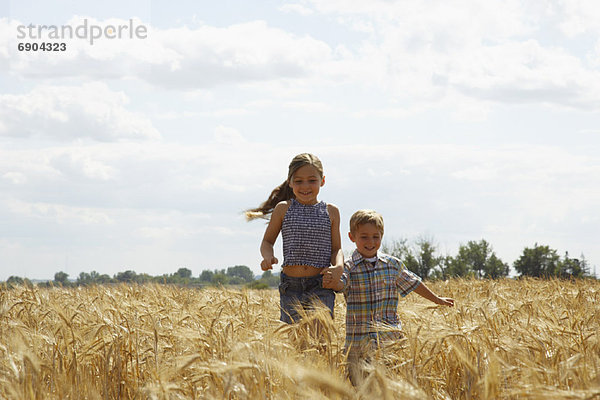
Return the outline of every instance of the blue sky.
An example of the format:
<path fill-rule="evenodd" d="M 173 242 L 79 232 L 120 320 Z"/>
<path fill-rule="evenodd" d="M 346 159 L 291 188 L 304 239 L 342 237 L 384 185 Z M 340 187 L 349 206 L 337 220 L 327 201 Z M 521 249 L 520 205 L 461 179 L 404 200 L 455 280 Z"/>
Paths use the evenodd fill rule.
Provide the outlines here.
<path fill-rule="evenodd" d="M 62 269 L 72 277 L 94 270 L 111 275 L 129 269 L 156 275 L 187 267 L 197 276 L 203 270 L 244 264 L 259 274 L 259 246 L 265 224 L 244 222 L 242 210 L 258 205 L 287 174 L 287 165 L 294 155 L 308 150 L 323 160 L 327 180 L 319 198 L 339 206 L 342 217 L 342 237 L 346 237 L 348 217 L 359 207 L 379 210 L 386 220 L 386 239 L 432 238 L 441 255 L 455 255 L 459 245 L 471 240 L 487 239 L 502 260 L 511 264 L 524 250 L 538 242 L 576 258 L 583 253 L 592 267 L 600 265 L 600 117 L 600 6 L 593 1 L 488 1 L 441 2 L 308 0 L 304 1 L 267 1 L 181 2 L 2 1 L 0 8 L 0 281 L 14 275 L 47 280 Z M 18 52 L 17 43 L 37 41 L 17 38 L 18 25 L 122 25 L 131 20 L 148 28 L 147 38 L 98 39 L 93 45 L 81 38 L 65 39 L 66 52 Z M 353 245 L 345 238 L 343 248 L 349 252 Z"/>

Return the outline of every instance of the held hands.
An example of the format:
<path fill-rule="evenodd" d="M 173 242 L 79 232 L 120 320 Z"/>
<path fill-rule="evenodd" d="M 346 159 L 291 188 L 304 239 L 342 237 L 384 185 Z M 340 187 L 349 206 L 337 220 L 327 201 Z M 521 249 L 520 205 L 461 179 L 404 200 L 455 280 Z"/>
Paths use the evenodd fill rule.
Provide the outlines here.
<path fill-rule="evenodd" d="M 261 268 L 264 272 L 265 271 L 272 269 L 272 265 L 278 263 L 278 259 L 275 257 L 270 257 L 272 258 L 263 259 L 261 263 Z"/>
<path fill-rule="evenodd" d="M 334 266 L 336 267 L 331 267 L 324 269 L 321 273 L 323 276 L 323 288 L 332 289 L 336 291 L 340 291 L 343 289 L 344 285 L 341 278 L 343 271 L 343 266 Z"/>

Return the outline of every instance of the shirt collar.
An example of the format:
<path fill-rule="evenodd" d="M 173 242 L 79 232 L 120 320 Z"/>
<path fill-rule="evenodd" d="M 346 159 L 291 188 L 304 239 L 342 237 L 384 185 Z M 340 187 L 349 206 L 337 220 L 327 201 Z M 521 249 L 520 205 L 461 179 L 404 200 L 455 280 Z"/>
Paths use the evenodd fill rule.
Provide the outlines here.
<path fill-rule="evenodd" d="M 370 263 L 366 261 L 365 257 L 356 249 L 355 249 L 352 255 L 352 262 L 356 265 L 362 262 L 366 263 L 364 264 L 370 267 L 371 265 Z M 377 254 L 377 260 L 381 259 L 380 258 L 380 254 L 378 252 Z"/>

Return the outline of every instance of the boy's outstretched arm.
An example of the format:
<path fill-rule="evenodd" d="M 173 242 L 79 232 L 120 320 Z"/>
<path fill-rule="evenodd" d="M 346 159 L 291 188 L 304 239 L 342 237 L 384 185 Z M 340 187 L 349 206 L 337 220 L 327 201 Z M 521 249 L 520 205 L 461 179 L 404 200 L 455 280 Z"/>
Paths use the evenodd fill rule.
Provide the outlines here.
<path fill-rule="evenodd" d="M 438 296 L 430 290 L 424 282 L 421 282 L 418 287 L 413 291 L 426 299 L 427 299 L 437 304 L 442 305 L 450 306 L 450 307 L 454 306 L 454 299 L 451 298 L 441 297 Z"/>

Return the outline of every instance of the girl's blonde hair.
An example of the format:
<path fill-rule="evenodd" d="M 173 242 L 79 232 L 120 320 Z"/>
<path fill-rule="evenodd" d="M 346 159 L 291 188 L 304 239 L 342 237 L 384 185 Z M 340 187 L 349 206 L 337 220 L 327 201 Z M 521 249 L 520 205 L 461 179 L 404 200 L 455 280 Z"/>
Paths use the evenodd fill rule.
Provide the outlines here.
<path fill-rule="evenodd" d="M 321 178 L 323 178 L 323 167 L 321 162 L 317 156 L 309 153 L 302 153 L 295 156 L 289 164 L 287 179 L 273 190 L 267 200 L 258 207 L 244 211 L 248 221 L 260 218 L 269 219 L 270 215 L 277 204 L 282 201 L 286 201 L 294 197 L 293 191 L 289 185 L 290 182 L 295 172 L 300 168 L 306 165 L 311 165 L 316 168 L 319 173 Z"/>

